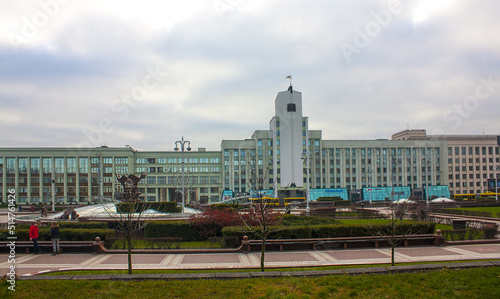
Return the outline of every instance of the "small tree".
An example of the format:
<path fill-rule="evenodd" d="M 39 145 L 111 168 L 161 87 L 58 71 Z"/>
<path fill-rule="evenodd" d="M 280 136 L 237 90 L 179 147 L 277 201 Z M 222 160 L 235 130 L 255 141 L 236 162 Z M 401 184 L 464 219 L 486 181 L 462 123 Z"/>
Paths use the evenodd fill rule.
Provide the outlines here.
<path fill-rule="evenodd" d="M 409 227 L 403 225 L 403 220 L 409 217 L 415 206 L 414 202 L 408 199 L 401 199 L 399 196 L 403 193 L 399 192 L 395 192 L 397 166 L 402 163 L 400 159 L 393 157 L 392 160 L 392 192 L 388 212 L 386 216 L 387 222 L 385 225 L 380 226 L 375 229 L 377 235 L 385 239 L 387 243 L 391 246 L 391 263 L 393 267 L 395 263 L 395 247 L 400 244 L 405 237 L 410 234 L 421 233 L 415 230 L 415 224 L 410 225 Z M 398 198 L 394 199 L 396 194 L 398 194 Z M 390 198 L 386 197 L 386 201 Z"/>
<path fill-rule="evenodd" d="M 122 185 L 121 189 L 117 187 L 117 195 L 106 203 L 102 198 L 100 200 L 106 212 L 114 221 L 118 226 L 120 230 L 124 234 L 127 245 L 128 263 L 128 274 L 132 274 L 132 240 L 134 236 L 138 231 L 142 230 L 147 223 L 154 215 L 154 213 L 145 213 L 149 208 L 145 201 L 141 201 L 139 198 L 140 193 L 138 190 L 137 185 L 141 179 L 146 178 L 143 173 L 139 178 L 131 173 L 128 177 L 124 175 L 116 178 Z"/>
<path fill-rule="evenodd" d="M 378 235 L 384 238 L 391 247 L 391 263 L 393 267 L 395 263 L 395 247 L 400 244 L 403 239 L 408 235 L 414 233 L 413 231 L 414 225 L 412 225 L 408 228 L 405 231 L 401 232 L 403 221 L 406 218 L 413 206 L 412 202 L 391 202 L 389 208 L 389 212 L 387 215 L 387 223 L 381 226 L 376 230 Z"/>
<path fill-rule="evenodd" d="M 250 179 L 248 184 L 250 192 L 255 196 L 251 201 L 248 212 L 239 214 L 247 230 L 252 232 L 261 242 L 261 247 L 260 270 L 265 272 L 265 262 L 266 242 L 271 234 L 279 230 L 282 218 L 281 218 L 279 213 L 274 212 L 272 205 L 277 200 L 274 193 L 270 194 L 264 185 L 268 179 L 268 175 L 270 171 L 271 164 L 269 164 L 260 176 L 256 168 L 255 157 L 252 157 L 251 174 Z"/>

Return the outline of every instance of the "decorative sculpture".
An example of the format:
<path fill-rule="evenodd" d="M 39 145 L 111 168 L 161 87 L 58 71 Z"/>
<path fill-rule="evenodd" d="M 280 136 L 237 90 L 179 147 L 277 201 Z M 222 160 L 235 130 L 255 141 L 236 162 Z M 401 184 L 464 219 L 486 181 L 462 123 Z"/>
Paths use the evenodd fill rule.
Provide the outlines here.
<path fill-rule="evenodd" d="M 117 180 L 122 184 L 123 188 L 123 192 L 119 194 L 119 198 L 118 199 L 124 202 L 126 202 L 137 201 L 141 192 L 138 191 L 138 184 L 142 179 L 146 178 L 146 175 L 142 173 L 140 177 L 135 176 L 134 174 L 124 175 L 123 175 L 119 177 L 117 175 Z"/>

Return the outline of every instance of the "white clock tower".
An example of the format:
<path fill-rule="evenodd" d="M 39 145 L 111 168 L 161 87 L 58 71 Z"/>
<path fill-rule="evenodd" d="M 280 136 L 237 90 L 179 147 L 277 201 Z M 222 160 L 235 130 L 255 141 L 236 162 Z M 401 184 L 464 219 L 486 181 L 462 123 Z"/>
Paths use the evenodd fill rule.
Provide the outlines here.
<path fill-rule="evenodd" d="M 307 132 L 308 132 L 307 119 L 302 117 L 302 92 L 294 91 L 291 85 L 287 91 L 279 92 L 275 101 L 275 116 L 270 123 L 270 128 L 273 135 L 273 178 L 280 178 L 275 188 L 296 187 L 303 187 L 303 165 L 302 154 L 308 139 Z"/>

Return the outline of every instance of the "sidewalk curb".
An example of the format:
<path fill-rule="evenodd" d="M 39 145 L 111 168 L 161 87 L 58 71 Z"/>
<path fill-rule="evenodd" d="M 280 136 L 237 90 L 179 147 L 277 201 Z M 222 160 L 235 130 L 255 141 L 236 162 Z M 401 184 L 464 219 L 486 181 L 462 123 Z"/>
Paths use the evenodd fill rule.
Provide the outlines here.
<path fill-rule="evenodd" d="M 228 272 L 206 273 L 168 274 L 141 274 L 99 275 L 47 275 L 25 276 L 19 277 L 19 280 L 27 281 L 30 280 L 102 280 L 125 281 L 160 280 L 188 280 L 211 279 L 221 280 L 236 279 L 294 277 L 309 277 L 335 275 L 373 275 L 411 273 L 428 272 L 438 270 L 452 270 L 491 267 L 496 267 L 500 266 L 500 261 L 482 261 L 478 262 L 452 263 L 446 264 L 439 263 L 435 264 L 411 265 L 403 266 L 388 266 L 360 268 L 352 268 L 336 270 L 316 271 L 288 271 L 250 272 Z"/>

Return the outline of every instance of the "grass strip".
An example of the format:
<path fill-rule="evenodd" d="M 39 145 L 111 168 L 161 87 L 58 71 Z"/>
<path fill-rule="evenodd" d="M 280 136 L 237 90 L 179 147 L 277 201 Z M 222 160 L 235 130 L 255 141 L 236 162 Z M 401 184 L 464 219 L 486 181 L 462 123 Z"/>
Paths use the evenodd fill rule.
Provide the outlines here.
<path fill-rule="evenodd" d="M 7 289 L 8 285 L 6 281 L 0 282 L 0 298 L 153 298 L 290 298 L 343 298 L 347 297 L 368 298 L 500 298 L 500 267 L 452 270 L 446 269 L 423 273 L 385 275 L 333 276 L 302 278 L 293 277 L 241 279 L 235 280 L 158 281 L 45 281 L 41 283 L 37 281 L 18 281 L 16 285 L 16 292 L 12 292 Z"/>

